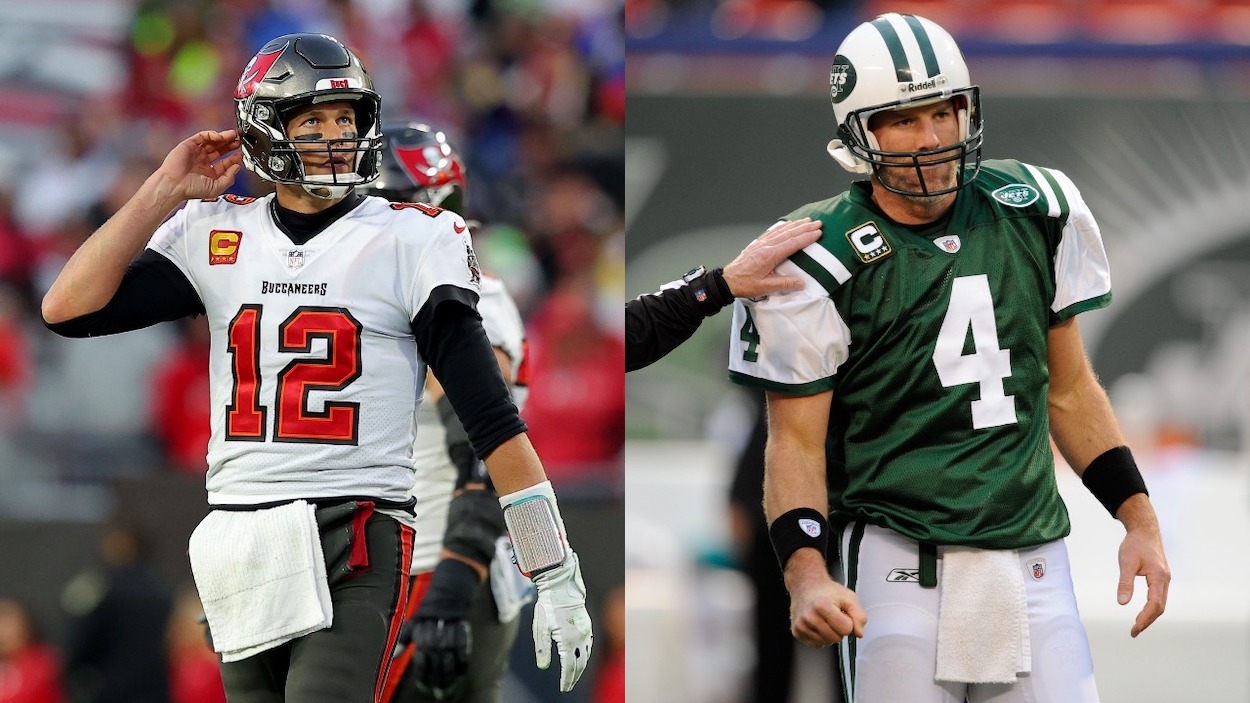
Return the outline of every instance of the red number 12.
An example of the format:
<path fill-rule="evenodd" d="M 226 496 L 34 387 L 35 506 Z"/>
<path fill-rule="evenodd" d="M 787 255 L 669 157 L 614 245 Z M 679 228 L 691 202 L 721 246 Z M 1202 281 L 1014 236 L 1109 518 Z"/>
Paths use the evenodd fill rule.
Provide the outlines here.
<path fill-rule="evenodd" d="M 279 352 L 310 354 L 314 339 L 326 339 L 326 352 L 323 358 L 295 358 L 279 372 L 276 379 L 274 441 L 357 445 L 359 438 L 359 403 L 326 401 L 321 411 L 311 411 L 307 405 L 311 391 L 337 391 L 345 388 L 360 377 L 361 324 L 344 308 L 301 306 L 278 326 Z M 228 327 L 228 350 L 232 357 L 233 388 L 231 402 L 226 409 L 226 441 L 267 441 L 268 408 L 260 403 L 260 359 L 261 305 L 243 305 Z"/>

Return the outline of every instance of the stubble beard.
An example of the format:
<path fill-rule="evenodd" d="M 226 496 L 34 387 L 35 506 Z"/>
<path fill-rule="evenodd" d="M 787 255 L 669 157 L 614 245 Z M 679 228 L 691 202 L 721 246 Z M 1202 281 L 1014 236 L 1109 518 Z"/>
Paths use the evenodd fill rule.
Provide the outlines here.
<path fill-rule="evenodd" d="M 926 195 L 920 194 L 921 188 L 919 179 L 923 177 L 917 170 L 913 164 L 901 164 L 897 167 L 877 167 L 877 177 L 882 183 L 898 190 L 911 191 L 911 194 L 897 193 L 902 197 L 911 202 L 922 205 L 933 205 L 942 202 L 949 193 Z M 932 185 L 928 190 L 943 191 L 953 188 L 956 184 L 956 171 L 957 165 L 953 162 L 948 162 L 950 167 L 945 174 L 936 177 L 940 182 Z M 914 180 L 905 179 L 904 174 L 917 176 Z"/>

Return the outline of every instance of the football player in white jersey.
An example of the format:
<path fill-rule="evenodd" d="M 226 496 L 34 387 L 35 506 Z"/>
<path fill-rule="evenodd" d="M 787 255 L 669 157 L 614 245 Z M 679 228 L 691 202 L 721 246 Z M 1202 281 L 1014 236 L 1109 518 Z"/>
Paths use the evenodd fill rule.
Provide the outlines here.
<path fill-rule="evenodd" d="M 412 493 L 417 503 L 417 525 L 407 619 L 382 701 L 497 703 L 508 656 L 519 630 L 519 608 L 529 595 L 526 581 L 520 590 L 507 551 L 503 515 L 490 482 L 438 380 L 432 374 L 426 378 L 425 400 L 418 413 L 414 460 L 417 476 Z M 361 191 L 394 202 L 422 202 L 464 214 L 468 187 L 464 162 L 441 130 L 416 122 L 383 126 L 384 164 L 380 176 Z M 524 374 L 524 327 L 518 308 L 499 279 L 483 274 L 478 310 L 503 374 L 512 387 L 512 397 L 520 410 L 527 390 Z"/>
<path fill-rule="evenodd" d="M 352 192 L 377 177 L 381 155 L 380 100 L 357 56 L 325 34 L 293 34 L 269 41 L 245 68 L 235 93 L 237 130 L 200 132 L 177 145 L 128 203 L 78 249 L 42 301 L 44 321 L 59 335 L 88 336 L 121 332 L 191 315 L 206 314 L 211 332 L 212 431 L 206 480 L 211 511 L 191 537 L 189 555 L 231 703 L 377 701 L 403 621 L 413 544 L 412 457 L 416 414 L 427 369 L 434 371 L 499 493 L 520 569 L 534 580 L 544 619 L 535 630 L 540 663 L 557 642 L 563 691 L 571 689 L 586 666 L 593 642 L 577 555 L 570 549 L 553 492 L 525 432 L 475 308 L 480 294 L 480 272 L 461 216 L 426 204 L 394 204 Z M 243 166 L 276 184 L 276 194 L 257 199 L 223 195 Z"/>

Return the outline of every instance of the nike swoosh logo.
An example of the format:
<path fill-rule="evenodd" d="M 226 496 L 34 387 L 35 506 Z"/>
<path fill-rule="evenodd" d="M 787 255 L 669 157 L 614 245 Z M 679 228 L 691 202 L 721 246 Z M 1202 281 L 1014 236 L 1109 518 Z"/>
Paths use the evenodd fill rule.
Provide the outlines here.
<path fill-rule="evenodd" d="M 462 225 L 458 223 L 453 223 L 454 230 L 458 233 L 463 233 L 467 230 L 467 226 Z"/>

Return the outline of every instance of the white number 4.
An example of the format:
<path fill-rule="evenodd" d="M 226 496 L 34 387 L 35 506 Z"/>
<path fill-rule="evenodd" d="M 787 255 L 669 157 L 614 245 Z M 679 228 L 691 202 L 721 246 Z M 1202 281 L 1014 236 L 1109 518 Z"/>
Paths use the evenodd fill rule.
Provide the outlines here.
<path fill-rule="evenodd" d="M 953 282 L 950 303 L 941 327 L 932 359 L 943 387 L 979 383 L 980 399 L 971 402 L 973 428 L 980 429 L 1017 423 L 1014 396 L 1005 395 L 1003 379 L 1011 376 L 1010 351 L 999 347 L 994 310 L 987 275 L 957 277 Z M 969 354 L 962 353 L 970 325 L 976 351 Z"/>

